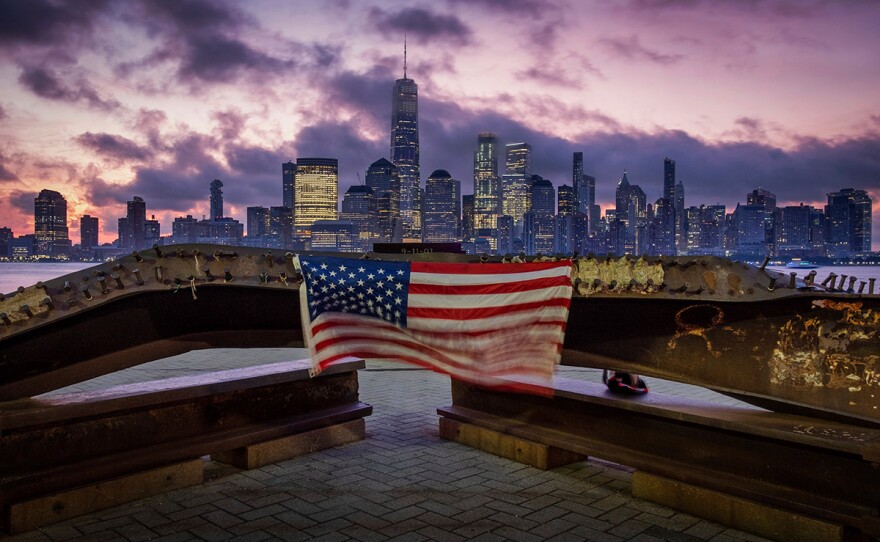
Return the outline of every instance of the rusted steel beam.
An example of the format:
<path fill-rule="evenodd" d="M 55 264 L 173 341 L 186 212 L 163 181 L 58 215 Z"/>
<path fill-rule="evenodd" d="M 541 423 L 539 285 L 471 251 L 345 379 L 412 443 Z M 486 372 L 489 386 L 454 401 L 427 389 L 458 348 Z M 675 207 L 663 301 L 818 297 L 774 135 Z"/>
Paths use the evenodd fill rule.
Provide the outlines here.
<path fill-rule="evenodd" d="M 572 270 L 574 291 L 562 363 L 622 370 L 705 386 L 769 408 L 878 425 L 880 421 L 880 298 L 873 288 L 853 290 L 853 281 L 822 280 L 820 285 L 813 274 L 799 278 L 716 257 L 644 258 L 576 258 Z M 146 251 L 24 289 L 0 300 L 0 401 L 29 396 L 130 366 L 199 348 L 230 347 L 302 346 L 298 298 L 299 279 L 291 254 L 275 254 L 259 248 L 183 245 Z M 486 261 L 486 265 L 515 265 L 519 259 L 434 253 L 430 254 L 367 254 L 369 258 L 451 261 Z"/>
<path fill-rule="evenodd" d="M 553 397 L 529 396 L 493 391 L 452 381 L 453 406 L 437 409 L 441 416 L 583 455 L 605 459 L 671 479 L 840 524 L 874 537 L 880 535 L 880 467 L 880 430 L 866 428 L 743 407 L 718 406 L 696 401 L 662 396 L 655 393 L 630 399 L 613 396 L 600 384 L 557 378 Z"/>
<path fill-rule="evenodd" d="M 242 286 L 221 288 L 208 285 L 200 288 L 198 301 L 166 291 L 149 290 L 124 298 L 109 300 L 72 317 L 58 319 L 25 333 L 21 333 L 0 339 L 0 401 L 32 396 L 143 363 L 198 349 L 226 347 L 299 347 L 303 346 L 299 315 L 298 289 L 273 290 Z"/>
<path fill-rule="evenodd" d="M 370 414 L 373 408 L 359 401 L 357 371 L 365 365 L 362 360 L 353 360 L 331 368 L 315 379 L 309 376 L 309 360 L 301 360 L 121 386 L 109 389 L 0 403 L 0 488 L 0 506 L 41 495 L 114 477 L 361 418 Z"/>
<path fill-rule="evenodd" d="M 776 300 L 747 303 L 725 302 L 694 302 L 683 299 L 648 298 L 629 300 L 610 297 L 574 297 L 572 302 L 562 361 L 566 365 L 613 368 L 708 387 L 777 410 L 788 410 L 816 416 L 827 416 L 877 426 L 880 421 L 880 298 L 838 300 L 815 292 Z"/>

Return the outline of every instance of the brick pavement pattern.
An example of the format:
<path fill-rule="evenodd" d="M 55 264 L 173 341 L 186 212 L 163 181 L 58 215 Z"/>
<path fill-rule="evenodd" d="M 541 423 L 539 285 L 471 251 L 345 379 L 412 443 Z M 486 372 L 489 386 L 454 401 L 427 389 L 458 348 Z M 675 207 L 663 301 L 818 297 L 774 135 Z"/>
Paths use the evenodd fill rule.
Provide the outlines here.
<path fill-rule="evenodd" d="M 365 440 L 245 472 L 206 460 L 205 483 L 73 519 L 2 540 L 30 541 L 144 541 L 234 540 L 255 542 L 267 540 L 454 541 L 464 540 L 503 541 L 671 541 L 756 542 L 764 539 L 631 497 L 629 469 L 593 459 L 545 472 L 439 438 L 437 407 L 451 404 L 449 377 L 390 363 L 370 363 L 359 373 L 361 400 L 374 406 L 374 414 L 367 418 L 367 435 Z M 141 379 L 165 378 L 200 371 L 235 367 L 303 357 L 301 350 L 285 349 L 199 351 L 155 362 L 63 390 L 98 388 Z M 689 396 L 711 397 L 723 402 L 733 401 L 701 389 L 651 381 L 653 388 Z M 561 367 L 564 376 L 599 380 L 600 371 Z"/>

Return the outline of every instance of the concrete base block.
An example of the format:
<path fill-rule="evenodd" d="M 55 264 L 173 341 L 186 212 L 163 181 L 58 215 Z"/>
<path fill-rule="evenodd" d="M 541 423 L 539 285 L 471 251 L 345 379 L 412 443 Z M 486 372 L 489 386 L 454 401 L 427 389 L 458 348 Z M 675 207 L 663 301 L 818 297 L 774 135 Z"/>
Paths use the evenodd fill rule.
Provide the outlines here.
<path fill-rule="evenodd" d="M 262 442 L 231 450 L 224 451 L 211 454 L 212 459 L 221 463 L 230 464 L 242 469 L 252 469 L 267 465 L 328 448 L 365 439 L 365 423 L 364 418 L 354 420 L 273 440 Z"/>
<path fill-rule="evenodd" d="M 181 488 L 201 484 L 203 480 L 203 461 L 199 459 L 188 461 L 136 473 L 18 503 L 10 504 L 6 513 L 6 530 L 12 534 L 19 533 L 78 516 Z"/>
<path fill-rule="evenodd" d="M 509 459 L 545 470 L 572 463 L 586 460 L 586 456 L 551 446 L 515 437 L 478 426 L 441 417 L 440 422 L 440 437 L 463 444 Z"/>
<path fill-rule="evenodd" d="M 807 540 L 842 541 L 845 535 L 843 526 L 782 510 L 760 503 L 669 479 L 637 470 L 632 477 L 632 492 L 633 496 L 683 512 L 773 540 L 799 542 Z"/>

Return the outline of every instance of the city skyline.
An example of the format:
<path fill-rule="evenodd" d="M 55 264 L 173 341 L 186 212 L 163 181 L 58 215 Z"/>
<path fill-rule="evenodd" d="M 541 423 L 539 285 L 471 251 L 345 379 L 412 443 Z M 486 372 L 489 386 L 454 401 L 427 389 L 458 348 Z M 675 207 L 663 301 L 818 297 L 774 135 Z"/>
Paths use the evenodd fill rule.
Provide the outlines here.
<path fill-rule="evenodd" d="M 730 210 L 748 192 L 761 186 L 779 195 L 779 205 L 824 204 L 826 194 L 847 187 L 867 190 L 876 202 L 880 196 L 880 110 L 878 98 L 880 39 L 873 30 L 880 21 L 880 5 L 862 4 L 760 2 L 742 3 L 661 2 L 441 2 L 434 5 L 388 8 L 384 4 L 306 3 L 294 10 L 277 2 L 260 2 L 243 8 L 225 3 L 137 1 L 81 6 L 40 1 L 0 4 L 0 163 L 0 224 L 20 233 L 33 230 L 33 200 L 42 188 L 66 194 L 70 217 L 101 216 L 101 243 L 115 239 L 115 220 L 132 196 L 143 196 L 166 229 L 176 216 L 210 214 L 204 202 L 205 183 L 218 178 L 225 184 L 226 214 L 245 223 L 247 206 L 282 204 L 278 164 L 304 156 L 338 157 L 340 197 L 374 161 L 387 156 L 392 84 L 403 76 L 403 33 L 408 34 L 408 77 L 418 82 L 422 187 L 428 172 L 444 168 L 471 194 L 475 135 L 496 132 L 499 145 L 527 141 L 533 148 L 533 172 L 559 185 L 571 183 L 571 152 L 584 152 L 583 171 L 596 178 L 596 201 L 605 209 L 614 206 L 614 189 L 624 169 L 652 202 L 663 192 L 663 157 L 676 159 L 676 177 L 686 186 L 687 205 L 722 203 Z M 512 25 L 521 30 L 524 15 L 532 24 L 518 40 L 503 31 Z M 880 242 L 880 221 L 874 221 L 874 249 Z M 299 21 L 295 38 L 285 28 L 293 20 Z M 78 221 L 70 220 L 71 238 L 78 238 Z M 107 217 L 107 207 L 121 210 Z"/>

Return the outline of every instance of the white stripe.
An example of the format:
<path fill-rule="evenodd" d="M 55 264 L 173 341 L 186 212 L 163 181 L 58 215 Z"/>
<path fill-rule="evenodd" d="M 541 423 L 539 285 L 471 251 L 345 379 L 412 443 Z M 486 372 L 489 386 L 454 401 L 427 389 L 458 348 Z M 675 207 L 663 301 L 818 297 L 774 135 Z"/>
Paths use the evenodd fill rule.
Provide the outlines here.
<path fill-rule="evenodd" d="M 434 273 L 410 272 L 410 282 L 418 284 L 445 285 L 482 285 L 504 283 L 563 276 L 571 276 L 571 266 L 559 266 L 561 267 L 528 272 L 496 274 L 484 274 Z"/>
<path fill-rule="evenodd" d="M 459 309 L 474 309 L 510 306 L 508 305 L 544 301 L 555 299 L 570 299 L 572 291 L 571 285 L 564 285 L 526 291 L 501 294 L 410 294 L 407 301 L 409 307 L 416 308 Z"/>

